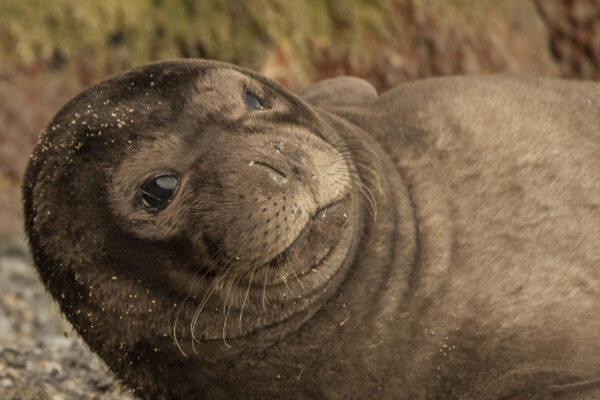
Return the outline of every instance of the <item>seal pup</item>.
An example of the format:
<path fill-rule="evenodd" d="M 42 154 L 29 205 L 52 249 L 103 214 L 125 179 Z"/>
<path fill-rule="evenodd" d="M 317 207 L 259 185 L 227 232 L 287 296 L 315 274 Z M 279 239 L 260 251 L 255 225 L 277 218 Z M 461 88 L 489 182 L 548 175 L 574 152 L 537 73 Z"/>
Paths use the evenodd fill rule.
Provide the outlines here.
<path fill-rule="evenodd" d="M 31 158 L 23 186 L 26 229 L 35 264 L 43 282 L 85 341 L 138 396 L 145 399 L 196 399 L 200 398 L 291 399 L 592 399 L 600 396 L 600 239 L 600 88 L 594 83 L 503 77 L 437 78 L 405 84 L 379 96 L 369 84 L 353 77 L 321 81 L 295 95 L 256 73 L 228 64 L 194 59 L 149 64 L 117 75 L 89 88 L 65 105 L 50 122 Z"/>

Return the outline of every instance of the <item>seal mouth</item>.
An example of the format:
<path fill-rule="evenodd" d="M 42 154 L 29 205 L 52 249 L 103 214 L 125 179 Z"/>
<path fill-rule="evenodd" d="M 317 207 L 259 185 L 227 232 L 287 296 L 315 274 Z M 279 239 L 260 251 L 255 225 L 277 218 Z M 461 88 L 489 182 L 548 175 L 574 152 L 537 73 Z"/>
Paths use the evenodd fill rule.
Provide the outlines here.
<path fill-rule="evenodd" d="M 309 220 L 303 228 L 295 239 L 279 254 L 272 260 L 268 263 L 270 264 L 274 261 L 279 257 L 285 257 L 304 239 L 305 239 L 312 227 L 319 218 L 322 219 L 326 218 L 328 212 L 334 212 L 340 208 L 344 198 L 338 200 L 333 202 L 328 205 L 317 210 Z"/>
<path fill-rule="evenodd" d="M 338 240 L 336 235 L 329 238 L 326 243 L 318 238 L 311 238 L 317 231 L 323 234 L 326 229 L 334 227 L 332 225 L 340 225 L 340 229 L 349 215 L 344 210 L 344 206 L 347 202 L 348 194 L 342 198 L 334 201 L 326 206 L 318 209 L 312 216 L 293 241 L 281 252 L 264 265 L 262 268 L 268 270 L 275 271 L 274 275 L 266 286 L 273 286 L 286 283 L 288 276 L 298 279 L 316 269 L 327 257 L 333 250 L 337 244 Z M 310 250 L 317 253 L 312 259 L 306 261 L 301 268 L 293 267 L 294 261 L 298 258 L 300 253 L 306 252 L 311 245 L 319 247 L 320 248 Z"/>

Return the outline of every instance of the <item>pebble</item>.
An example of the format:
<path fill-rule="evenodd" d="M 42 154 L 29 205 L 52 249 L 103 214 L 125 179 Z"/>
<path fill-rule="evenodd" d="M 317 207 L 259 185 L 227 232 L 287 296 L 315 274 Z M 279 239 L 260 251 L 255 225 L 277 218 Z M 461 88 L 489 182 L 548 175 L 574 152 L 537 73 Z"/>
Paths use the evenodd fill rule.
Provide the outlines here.
<path fill-rule="evenodd" d="M 7 378 L 4 378 L 0 380 L 0 387 L 9 387 L 13 386 L 13 381 L 11 379 Z"/>
<path fill-rule="evenodd" d="M 122 388 L 115 380 L 114 376 L 96 356 L 92 353 L 64 319 L 41 283 L 29 260 L 23 255 L 0 252 L 0 400 L 133 400 L 126 388 Z"/>

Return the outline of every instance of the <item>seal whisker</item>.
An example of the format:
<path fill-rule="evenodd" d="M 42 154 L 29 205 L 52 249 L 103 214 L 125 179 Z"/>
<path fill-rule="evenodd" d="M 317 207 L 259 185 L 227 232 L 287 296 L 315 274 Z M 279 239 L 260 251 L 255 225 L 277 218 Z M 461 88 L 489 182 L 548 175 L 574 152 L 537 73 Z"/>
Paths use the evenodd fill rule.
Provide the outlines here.
<path fill-rule="evenodd" d="M 199 305 L 195 311 L 190 323 L 192 339 L 193 342 L 198 340 L 195 335 L 195 328 L 197 324 L 200 315 L 203 309 L 207 303 L 211 296 L 219 285 L 226 279 L 228 273 L 232 267 L 232 262 L 228 259 L 223 266 L 225 268 L 223 272 L 219 275 L 213 279 L 205 293 Z"/>
<path fill-rule="evenodd" d="M 306 288 L 302 282 L 298 273 L 297 272 L 296 268 L 294 267 L 292 270 L 294 274 L 294 276 L 297 282 L 301 288 L 303 292 L 307 292 Z"/>
<path fill-rule="evenodd" d="M 344 147 L 355 152 L 361 152 L 369 155 L 379 163 L 381 162 L 380 156 L 369 144 L 365 139 L 361 137 L 351 136 L 345 136 L 342 142 Z"/>
<path fill-rule="evenodd" d="M 376 219 L 377 211 L 376 201 L 371 191 L 360 181 L 357 185 L 358 190 L 362 195 L 362 197 L 366 200 L 367 206 L 369 213 L 375 222 Z"/>
<path fill-rule="evenodd" d="M 302 282 L 298 273 L 296 263 L 291 263 L 292 267 L 291 269 L 298 283 L 302 290 L 302 291 L 307 292 L 306 288 Z M 298 252 L 301 252 L 306 251 L 305 247 L 307 246 L 306 245 L 299 249 L 298 248 Z M 294 297 L 296 297 L 296 293 L 295 295 L 290 289 L 290 291 Z M 287 288 L 287 281 L 284 281 Z"/>
<path fill-rule="evenodd" d="M 376 199 L 374 195 L 371 191 L 368 186 L 361 183 L 361 188 L 367 193 L 366 197 L 369 202 L 370 202 L 373 210 L 373 220 L 376 221 L 377 217 L 377 204 Z"/>
<path fill-rule="evenodd" d="M 232 305 L 230 305 L 227 309 L 227 311 L 225 315 L 224 316 L 224 320 L 222 330 L 222 336 L 223 342 L 226 347 L 231 348 L 232 346 L 227 342 L 226 337 L 226 332 L 227 322 Z"/>
<path fill-rule="evenodd" d="M 187 357 L 187 355 L 179 343 L 177 336 L 177 325 L 178 319 L 185 306 L 185 304 L 190 296 L 191 292 L 188 292 L 188 294 L 184 299 L 179 310 L 177 310 L 174 321 L 173 326 L 173 338 L 177 347 L 181 353 L 184 357 Z"/>
<path fill-rule="evenodd" d="M 223 314 L 225 314 L 226 310 L 226 306 L 234 284 L 240 277 L 239 273 L 235 272 L 233 272 L 233 273 L 230 279 L 229 278 L 229 283 L 227 291 L 225 297 L 223 305 Z M 221 279 L 224 281 L 225 279 L 226 278 Z"/>
<path fill-rule="evenodd" d="M 289 292 L 292 297 L 297 297 L 296 293 L 292 290 L 291 289 L 288 284 L 287 278 L 286 278 L 282 276 L 282 280 L 285 286 L 287 291 Z M 303 245 L 300 249 L 295 249 L 293 253 L 289 256 L 294 257 L 297 259 L 297 253 L 303 251 L 304 247 Z M 293 271 L 296 278 L 298 277 L 298 276 L 295 270 L 295 263 L 293 262 L 291 263 L 292 267 L 292 273 Z"/>
<path fill-rule="evenodd" d="M 377 202 L 376 197 L 373 192 L 369 187 L 363 180 L 360 174 L 356 171 L 352 171 L 354 176 L 353 179 L 348 182 L 351 186 L 352 184 L 356 185 L 363 196 L 368 203 L 369 214 L 370 213 L 374 220 L 376 220 L 377 212 Z M 380 181 L 377 179 L 373 184 L 374 187 L 376 187 L 378 192 L 384 196 L 384 203 L 387 202 L 384 191 L 381 188 Z M 368 168 L 368 171 L 376 174 L 375 170 Z M 342 178 L 340 182 L 345 182 Z"/>
<path fill-rule="evenodd" d="M 184 357 L 187 357 L 187 354 L 183 350 L 181 346 L 177 337 L 177 324 L 180 316 L 183 311 L 188 300 L 191 296 L 194 289 L 195 282 L 191 281 L 188 286 L 186 292 L 187 292 L 185 296 L 183 296 L 183 300 L 176 312 L 175 317 L 173 323 L 173 328 L 172 333 L 174 341 L 177 347 Z M 203 268 L 199 265 L 194 272 L 196 273 Z M 206 271 L 201 276 L 202 279 L 209 273 Z M 174 306 L 177 304 L 175 302 Z M 193 338 L 193 331 L 192 336 Z"/>
<path fill-rule="evenodd" d="M 354 138 L 345 138 L 346 142 L 339 147 L 335 146 L 341 154 L 354 164 L 357 169 L 366 172 L 368 171 L 375 179 L 374 186 L 376 186 L 380 192 L 385 195 L 382 190 L 380 179 L 381 174 L 380 169 L 381 160 L 379 155 L 370 148 L 362 139 Z M 367 155 L 370 162 L 368 163 L 360 157 L 355 156 L 359 153 Z"/>
<path fill-rule="evenodd" d="M 197 339 L 195 335 L 195 328 L 202 310 L 208 300 L 214 291 L 216 286 L 211 286 L 205 293 L 202 300 L 200 304 L 196 309 L 192 318 L 190 325 L 191 334 L 193 341 Z"/>
<path fill-rule="evenodd" d="M 347 179 L 342 178 L 337 181 L 341 186 L 341 189 L 350 192 L 352 188 L 353 181 L 351 178 L 347 178 Z"/>
<path fill-rule="evenodd" d="M 228 296 L 227 296 L 224 302 L 224 306 L 227 310 L 224 316 L 224 318 L 222 330 L 222 334 L 223 342 L 226 347 L 231 348 L 231 345 L 227 342 L 226 338 L 227 328 L 227 323 L 228 319 L 231 309 L 233 306 L 233 299 L 227 306 L 228 302 Z M 242 277 L 240 276 L 242 275 L 235 273 L 231 280 L 231 285 L 235 285 L 239 284 L 238 280 Z"/>
<path fill-rule="evenodd" d="M 242 329 L 242 321 L 244 309 L 247 301 L 252 283 L 256 271 L 256 267 L 252 272 L 246 291 L 244 299 L 242 304 L 240 313 L 239 318 L 239 326 L 240 332 Z"/>
<path fill-rule="evenodd" d="M 270 272 L 270 268 L 265 268 L 265 276 L 262 294 L 262 298 L 261 303 L 262 301 L 262 307 L 263 311 L 266 311 L 266 306 L 265 301 L 267 285 L 268 281 L 268 277 Z"/>

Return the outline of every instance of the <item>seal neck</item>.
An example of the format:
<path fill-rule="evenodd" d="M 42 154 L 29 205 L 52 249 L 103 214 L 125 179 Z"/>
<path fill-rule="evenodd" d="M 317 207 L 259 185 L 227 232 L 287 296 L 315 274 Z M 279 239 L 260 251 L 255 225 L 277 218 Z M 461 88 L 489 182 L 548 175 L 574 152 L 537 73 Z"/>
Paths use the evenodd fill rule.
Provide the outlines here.
<path fill-rule="evenodd" d="M 370 120 L 363 108 L 347 107 L 320 110 L 319 117 L 338 132 L 342 140 L 347 143 L 355 161 L 356 167 L 366 187 L 374 196 L 377 211 L 376 215 L 364 213 L 364 233 L 363 244 L 358 252 L 359 256 L 353 263 L 352 274 L 360 274 L 362 269 L 368 267 L 370 276 L 375 276 L 373 284 L 378 286 L 379 290 L 365 290 L 371 293 L 402 293 L 403 301 L 397 303 L 407 304 L 418 276 L 419 266 L 419 227 L 416 207 L 405 178 L 387 153 L 366 129 L 359 122 L 363 120 Z M 375 269 L 379 269 L 379 274 L 372 274 Z M 372 206 L 366 204 L 367 211 Z"/>

